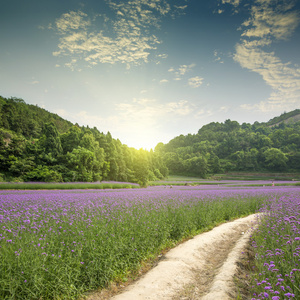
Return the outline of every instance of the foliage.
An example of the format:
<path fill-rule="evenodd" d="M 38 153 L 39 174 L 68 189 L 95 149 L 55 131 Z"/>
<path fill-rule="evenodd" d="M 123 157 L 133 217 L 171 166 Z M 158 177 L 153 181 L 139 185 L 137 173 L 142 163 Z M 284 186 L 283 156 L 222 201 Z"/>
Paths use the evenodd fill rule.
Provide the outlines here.
<path fill-rule="evenodd" d="M 0 183 L 0 190 L 63 190 L 86 189 L 116 189 L 125 188 L 130 189 L 137 188 L 140 187 L 136 184 L 120 182 L 118 183 L 113 182 L 105 183 L 58 183 L 48 182 L 50 183 L 37 182 L 23 183 L 18 182 L 14 183 Z"/>
<path fill-rule="evenodd" d="M 113 138 L 109 131 L 105 134 L 96 128 L 81 127 L 77 124 L 73 124 L 36 106 L 26 104 L 22 99 L 13 98 L 9 99 L 0 97 L 0 170 L 3 180 L 11 180 L 15 177 L 19 180 L 66 181 L 87 181 L 110 180 L 138 183 L 144 187 L 151 181 L 166 178 L 169 174 L 194 176 L 206 178 L 215 174 L 238 171 L 259 172 L 300 172 L 300 132 L 299 109 L 274 118 L 267 123 L 241 124 L 235 121 L 227 120 L 223 123 L 213 122 L 200 128 L 196 134 L 180 135 L 171 140 L 166 144 L 160 143 L 156 146 L 154 151 L 137 150 L 122 144 L 120 140 Z"/>
<path fill-rule="evenodd" d="M 160 143 L 156 146 L 155 150 L 161 154 L 171 174 L 178 175 L 184 175 L 199 176 L 204 178 L 210 175 L 225 172 L 239 171 L 264 172 L 300 172 L 300 120 L 300 110 L 296 110 L 282 115 L 266 123 L 262 123 L 256 122 L 252 125 L 247 123 L 240 124 L 235 121 L 227 120 L 223 123 L 213 122 L 202 127 L 197 134 L 179 135 L 166 144 Z M 293 122 L 286 122 L 292 118 Z"/>
<path fill-rule="evenodd" d="M 93 182 L 101 180 L 109 180 L 138 183 L 143 187 L 147 186 L 148 181 L 162 179 L 168 175 L 168 170 L 160 154 L 152 151 L 138 150 L 131 148 L 112 138 L 110 131 L 106 134 L 99 132 L 97 128 L 81 127 L 65 120 L 36 106 L 26 104 L 22 99 L 13 98 L 9 99 L 0 97 L 0 166 L 1 180 L 14 181 L 77 182 Z"/>
<path fill-rule="evenodd" d="M 263 215 L 259 227 L 252 236 L 252 248 L 255 253 L 255 257 L 253 269 L 251 276 L 253 283 L 251 287 L 252 299 L 271 299 L 275 300 L 284 299 L 300 299 L 300 289 L 299 291 L 300 277 L 299 261 L 300 251 L 300 230 L 299 191 L 292 193 L 287 193 L 283 195 L 275 194 L 269 200 L 266 206 L 262 209 Z"/>

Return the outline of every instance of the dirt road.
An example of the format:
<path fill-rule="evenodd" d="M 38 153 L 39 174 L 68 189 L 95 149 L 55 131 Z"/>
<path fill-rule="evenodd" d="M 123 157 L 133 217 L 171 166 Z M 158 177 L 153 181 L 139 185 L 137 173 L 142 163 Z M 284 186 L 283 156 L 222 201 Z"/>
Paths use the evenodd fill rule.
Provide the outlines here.
<path fill-rule="evenodd" d="M 240 259 L 242 251 L 248 243 L 251 232 L 251 228 L 255 225 L 256 218 L 255 214 L 247 217 L 223 224 L 206 233 L 201 234 L 169 251 L 162 258 L 157 265 L 138 280 L 132 284 L 128 286 L 119 294 L 109 299 L 114 300 L 152 300 L 169 299 L 175 300 L 192 299 L 215 300 L 220 299 L 224 300 L 229 299 L 236 299 L 235 292 L 236 293 L 233 277 L 237 268 L 236 262 Z M 105 299 L 99 295 L 94 294 L 88 300 L 99 300 Z"/>

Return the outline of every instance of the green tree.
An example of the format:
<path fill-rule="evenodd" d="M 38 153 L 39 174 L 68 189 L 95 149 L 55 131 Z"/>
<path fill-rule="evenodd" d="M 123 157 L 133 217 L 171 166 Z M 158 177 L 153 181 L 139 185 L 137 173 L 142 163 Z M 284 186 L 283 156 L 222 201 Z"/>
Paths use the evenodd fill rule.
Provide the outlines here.
<path fill-rule="evenodd" d="M 282 171 L 286 169 L 288 159 L 284 153 L 279 149 L 275 148 L 270 148 L 263 153 L 265 158 L 265 164 L 268 169 L 275 171 Z"/>
<path fill-rule="evenodd" d="M 134 175 L 136 180 L 139 184 L 142 187 L 146 187 L 148 182 L 149 177 L 149 168 L 147 156 L 147 152 L 145 150 L 141 149 L 137 151 L 135 156 L 134 159 Z"/>
<path fill-rule="evenodd" d="M 209 172 L 213 174 L 216 174 L 221 172 L 222 171 L 219 158 L 218 157 L 218 156 L 213 153 L 209 156 L 208 162 L 209 168 Z"/>
<path fill-rule="evenodd" d="M 193 175 L 203 177 L 201 178 L 206 178 L 209 169 L 207 160 L 204 156 L 200 155 L 201 156 L 190 158 L 192 159 L 185 160 L 184 163 L 186 172 L 187 172 Z"/>
<path fill-rule="evenodd" d="M 51 153 L 55 157 L 60 154 L 62 153 L 62 149 L 60 137 L 56 127 L 53 123 L 46 123 L 43 131 L 44 137 L 42 141 L 44 147 L 44 151 L 46 154 Z"/>
<path fill-rule="evenodd" d="M 79 146 L 78 148 L 74 149 L 71 153 L 69 152 L 67 153 L 66 158 L 68 165 L 70 171 L 72 176 L 72 181 L 86 181 L 90 182 L 94 181 L 101 180 L 101 164 L 97 161 L 95 153 L 89 150 Z"/>
<path fill-rule="evenodd" d="M 73 149 L 78 147 L 80 142 L 80 136 L 81 132 L 80 128 L 76 126 L 72 126 L 68 131 L 60 136 L 61 140 L 61 144 L 63 149 L 63 153 L 65 154 L 68 152 L 72 152 Z"/>
<path fill-rule="evenodd" d="M 47 166 L 38 165 L 37 167 L 32 170 L 28 172 L 24 175 L 24 180 L 27 181 L 33 181 L 52 182 L 61 182 L 63 181 L 62 176 L 59 172 L 56 171 L 51 169 Z"/>

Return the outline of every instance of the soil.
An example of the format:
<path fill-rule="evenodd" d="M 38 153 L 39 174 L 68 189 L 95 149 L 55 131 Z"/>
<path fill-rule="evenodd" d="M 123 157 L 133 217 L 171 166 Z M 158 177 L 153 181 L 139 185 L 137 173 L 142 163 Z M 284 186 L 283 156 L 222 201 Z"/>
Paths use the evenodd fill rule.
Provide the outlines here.
<path fill-rule="evenodd" d="M 225 223 L 215 228 L 208 232 L 200 234 L 172 249 L 163 255 L 155 266 L 146 272 L 135 281 L 125 286 L 124 284 L 116 284 L 109 289 L 99 292 L 95 292 L 87 297 L 88 300 L 104 300 L 108 299 L 115 300 L 158 300 L 162 299 L 175 300 L 187 300 L 200 299 L 204 300 L 231 299 L 242 299 L 240 292 L 235 280 L 242 277 L 241 270 L 237 267 L 241 264 L 243 253 L 247 248 L 252 230 L 256 223 L 257 215 L 250 215 L 250 216 Z"/>

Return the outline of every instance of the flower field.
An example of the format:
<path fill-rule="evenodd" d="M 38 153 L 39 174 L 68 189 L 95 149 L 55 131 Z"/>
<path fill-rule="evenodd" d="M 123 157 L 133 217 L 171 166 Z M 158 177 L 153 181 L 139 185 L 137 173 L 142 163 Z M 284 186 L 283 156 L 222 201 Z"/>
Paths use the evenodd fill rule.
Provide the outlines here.
<path fill-rule="evenodd" d="M 272 294 L 269 286 L 275 291 L 268 272 L 270 268 L 284 280 L 286 293 L 298 295 L 292 286 L 298 279 L 297 254 L 300 236 L 297 232 L 300 191 L 298 187 L 224 187 L 220 186 L 206 187 L 150 187 L 146 189 L 98 190 L 0 191 L 0 299 L 76 299 L 86 291 L 105 286 L 113 280 L 126 280 L 129 271 L 138 269 L 143 261 L 160 253 L 162 249 L 174 245 L 184 238 L 189 237 L 227 220 L 251 214 L 261 209 L 269 212 L 258 234 L 254 236 L 253 244 L 264 251 L 269 251 L 257 255 L 257 261 L 264 261 L 261 267 L 261 274 L 253 288 L 264 289 L 254 291 L 259 299 L 267 296 L 261 292 Z M 263 228 L 271 232 L 280 230 L 282 237 L 278 243 L 272 239 L 269 232 L 266 236 Z M 284 241 L 288 249 L 293 249 L 293 257 L 287 256 L 286 248 L 278 248 Z M 274 257 L 278 256 L 275 251 L 279 252 L 286 263 L 278 264 Z M 291 268 L 291 262 L 295 262 L 288 274 L 279 269 L 286 264 Z M 274 250 L 268 243 L 273 240 Z M 287 226 L 289 232 L 281 230 Z M 280 236 L 274 233 L 279 241 Z M 274 218 L 276 223 L 270 223 Z M 275 272 L 274 267 L 280 270 Z"/>
<path fill-rule="evenodd" d="M 255 233 L 252 238 L 252 245 L 255 251 L 255 271 L 252 275 L 253 282 L 252 289 L 251 287 L 253 299 L 270 299 L 274 300 L 287 299 L 300 299 L 300 201 L 299 190 L 294 191 L 287 191 L 281 195 L 275 194 L 270 197 L 261 211 L 265 213 L 258 230 Z"/>

